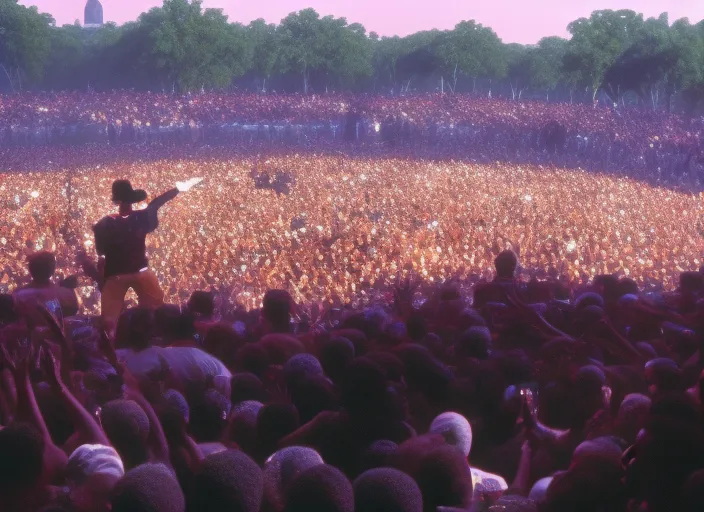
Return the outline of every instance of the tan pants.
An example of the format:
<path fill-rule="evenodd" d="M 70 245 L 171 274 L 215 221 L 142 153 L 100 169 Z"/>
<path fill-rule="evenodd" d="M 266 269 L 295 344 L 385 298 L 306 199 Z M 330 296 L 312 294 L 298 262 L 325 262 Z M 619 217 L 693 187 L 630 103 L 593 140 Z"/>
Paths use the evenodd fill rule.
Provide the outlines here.
<path fill-rule="evenodd" d="M 125 295 L 131 287 L 138 296 L 139 305 L 153 309 L 161 306 L 164 302 L 164 293 L 160 286 L 156 275 L 150 269 L 137 273 L 114 276 L 107 279 L 101 293 L 101 310 L 103 319 L 113 328 L 114 328 L 124 306 Z"/>

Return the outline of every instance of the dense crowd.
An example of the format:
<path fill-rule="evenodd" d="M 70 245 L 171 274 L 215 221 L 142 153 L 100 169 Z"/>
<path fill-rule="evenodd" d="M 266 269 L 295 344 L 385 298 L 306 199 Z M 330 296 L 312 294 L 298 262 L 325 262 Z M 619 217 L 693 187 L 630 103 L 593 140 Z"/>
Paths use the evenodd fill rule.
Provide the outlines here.
<path fill-rule="evenodd" d="M 377 132 L 379 146 L 314 143 L 310 149 L 261 144 L 207 145 L 203 140 L 44 146 L 11 145 L 0 152 L 0 511 L 21 512 L 667 512 L 704 510 L 704 213 L 697 156 L 701 128 L 673 116 L 607 108 L 471 99 L 463 97 L 264 96 L 204 93 L 184 97 L 122 92 L 106 94 L 53 94 L 0 97 L 0 116 L 7 134 L 68 125 L 100 123 L 117 131 L 146 126 L 187 126 L 195 131 L 213 123 L 333 123 L 356 118 L 356 130 Z M 419 137 L 443 149 L 424 156 Z M 469 139 L 476 148 L 467 154 L 458 150 Z M 603 163 L 619 160 L 619 174 Z"/>
<path fill-rule="evenodd" d="M 680 271 L 702 265 L 702 196 L 648 185 L 631 179 L 544 167 L 336 155 L 297 155 L 233 158 L 223 149 L 203 149 L 197 153 L 140 161 L 141 148 L 124 160 L 104 161 L 99 165 L 81 165 L 92 160 L 89 149 L 38 153 L 26 164 L 52 172 L 8 172 L 1 175 L 0 197 L 3 216 L 0 225 L 0 291 L 11 292 L 27 280 L 24 259 L 35 250 L 55 251 L 61 276 L 74 274 L 77 251 L 94 252 L 91 226 L 109 210 L 109 187 L 115 177 L 124 177 L 156 196 L 184 177 L 205 176 L 205 181 L 188 200 L 166 205 L 160 229 L 147 240 L 151 261 L 170 301 L 178 302 L 197 289 L 216 289 L 224 301 L 251 309 L 258 306 L 267 288 L 285 288 L 300 302 L 324 301 L 338 306 L 352 300 L 366 304 L 387 293 L 384 287 L 396 274 L 417 275 L 431 283 L 459 277 L 470 284 L 491 275 L 493 254 L 508 247 L 520 252 L 526 272 L 541 279 L 560 277 L 567 284 L 584 284 L 597 274 L 615 273 L 635 279 L 640 287 L 674 289 Z M 258 185 L 252 174 L 267 181 L 279 173 L 289 179 L 285 193 Z M 97 312 L 96 290 L 81 280 L 80 293 L 90 311 Z M 52 162 L 36 160 L 38 154 Z"/>
<path fill-rule="evenodd" d="M 493 260 L 496 276 L 475 286 L 471 304 L 460 292 L 460 283 L 439 284 L 423 306 L 414 305 L 415 283 L 400 280 L 386 302 L 341 311 L 321 305 L 305 310 L 284 290 L 268 290 L 260 307 L 249 312 L 219 307 L 213 293 L 196 291 L 181 305 L 164 305 L 152 310 L 141 307 L 124 310 L 112 336 L 97 317 L 84 316 L 69 283 L 54 283 L 55 256 L 43 251 L 29 258 L 30 282 L 12 295 L 0 296 L 2 385 L 0 389 L 0 509 L 21 512 L 261 512 L 594 511 L 699 511 L 704 505 L 704 433 L 703 398 L 704 274 L 694 271 L 681 273 L 676 290 L 656 302 L 644 296 L 635 280 L 602 274 L 580 289 L 565 290 L 563 283 L 516 280 L 518 260 L 513 251 L 503 251 Z"/>

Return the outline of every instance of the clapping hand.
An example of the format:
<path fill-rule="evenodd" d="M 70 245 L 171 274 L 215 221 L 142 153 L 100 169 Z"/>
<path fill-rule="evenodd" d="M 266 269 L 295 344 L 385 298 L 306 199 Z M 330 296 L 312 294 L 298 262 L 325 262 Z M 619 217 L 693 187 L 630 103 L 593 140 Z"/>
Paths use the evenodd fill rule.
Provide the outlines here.
<path fill-rule="evenodd" d="M 192 178 L 186 181 L 178 182 L 176 183 L 176 187 L 179 192 L 186 192 L 190 190 L 194 186 L 200 183 L 204 179 L 201 177 L 195 177 L 197 178 Z"/>

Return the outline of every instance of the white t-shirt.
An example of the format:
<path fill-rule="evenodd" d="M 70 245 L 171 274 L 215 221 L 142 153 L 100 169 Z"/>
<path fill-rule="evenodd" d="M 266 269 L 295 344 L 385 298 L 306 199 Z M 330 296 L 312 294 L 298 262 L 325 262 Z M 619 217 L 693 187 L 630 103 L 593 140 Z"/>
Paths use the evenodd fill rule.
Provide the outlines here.
<path fill-rule="evenodd" d="M 132 349 L 120 349 L 116 351 L 118 360 L 124 363 L 129 371 L 136 377 L 145 377 L 151 374 L 160 372 L 163 367 L 163 363 L 160 357 L 164 349 L 156 346 L 153 346 L 140 351 L 136 351 Z"/>
<path fill-rule="evenodd" d="M 231 373 L 223 363 L 213 356 L 197 348 L 191 347 L 168 347 L 161 350 L 160 356 L 177 379 L 183 383 L 190 382 L 196 382 L 203 383 L 211 376 L 214 380 L 216 388 L 227 397 L 229 397 L 229 382 L 231 377 Z"/>

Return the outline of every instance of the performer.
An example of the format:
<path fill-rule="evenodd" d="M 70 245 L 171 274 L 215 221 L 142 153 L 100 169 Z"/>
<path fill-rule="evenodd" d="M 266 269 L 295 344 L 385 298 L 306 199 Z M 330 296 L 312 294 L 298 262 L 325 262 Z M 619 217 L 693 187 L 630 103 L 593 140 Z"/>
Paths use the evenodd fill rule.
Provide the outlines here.
<path fill-rule="evenodd" d="M 117 180 L 112 185 L 112 200 L 119 208 L 119 214 L 104 217 L 93 227 L 96 249 L 100 259 L 98 263 L 102 316 L 110 328 L 114 327 L 123 307 L 125 295 L 130 288 L 136 292 L 140 305 L 155 308 L 163 304 L 164 294 L 154 273 L 148 267 L 148 260 L 146 254 L 146 235 L 158 228 L 158 209 L 180 193 L 187 191 L 200 182 L 203 178 L 194 178 L 184 182 L 177 182 L 176 187 L 155 198 L 144 210 L 133 210 L 133 204 L 145 201 L 147 197 L 145 190 L 134 190 L 128 180 Z"/>

